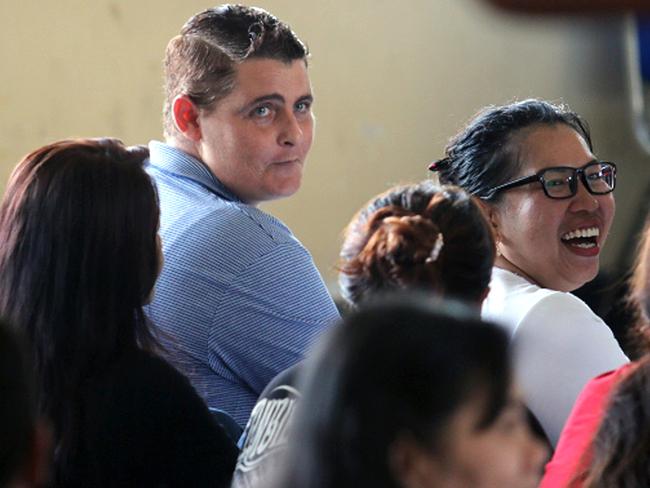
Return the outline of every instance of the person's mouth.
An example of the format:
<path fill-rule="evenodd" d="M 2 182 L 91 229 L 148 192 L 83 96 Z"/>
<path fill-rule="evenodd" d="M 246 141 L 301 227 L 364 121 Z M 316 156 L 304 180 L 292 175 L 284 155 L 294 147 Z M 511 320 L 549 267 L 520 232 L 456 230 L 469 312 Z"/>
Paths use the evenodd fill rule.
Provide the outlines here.
<path fill-rule="evenodd" d="M 272 164 L 279 165 L 283 165 L 296 164 L 300 164 L 301 162 L 301 160 L 297 158 L 293 158 L 295 159 L 291 159 L 279 161 L 276 161 Z"/>
<path fill-rule="evenodd" d="M 562 243 L 578 254 L 582 255 L 591 256 L 599 253 L 600 247 L 599 249 L 600 228 L 597 226 L 589 226 L 575 229 L 565 233 L 561 237 Z"/>

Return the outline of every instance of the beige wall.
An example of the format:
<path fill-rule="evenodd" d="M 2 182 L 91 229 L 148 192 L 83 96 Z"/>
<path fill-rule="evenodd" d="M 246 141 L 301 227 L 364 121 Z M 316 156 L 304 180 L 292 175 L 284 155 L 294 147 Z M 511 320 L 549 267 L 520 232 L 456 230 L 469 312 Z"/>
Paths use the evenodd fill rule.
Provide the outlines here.
<path fill-rule="evenodd" d="M 439 157 L 447 139 L 482 105 L 533 96 L 565 101 L 591 121 L 597 151 L 601 157 L 619 161 L 622 173 L 618 195 L 618 217 L 604 261 L 610 265 L 617 259 L 650 175 L 649 163 L 631 135 L 624 72 L 621 18 L 537 19 L 507 16 L 484 7 L 478 0 L 407 0 L 400 2 L 381 0 L 266 0 L 256 3 L 288 21 L 308 43 L 313 55 L 310 68 L 316 96 L 317 135 L 302 190 L 290 199 L 265 206 L 284 220 L 310 249 L 328 282 L 332 283 L 341 230 L 359 205 L 389 185 L 426 178 L 426 162 Z M 206 1 L 138 0 L 51 1 L 2 2 L 0 13 L 5 22 L 0 33 L 1 80 L 0 101 L 0 178 L 3 182 L 21 155 L 41 144 L 64 137 L 113 135 L 132 145 L 160 137 L 161 77 L 160 63 L 167 40 L 177 33 L 186 17 L 212 5 Z"/>

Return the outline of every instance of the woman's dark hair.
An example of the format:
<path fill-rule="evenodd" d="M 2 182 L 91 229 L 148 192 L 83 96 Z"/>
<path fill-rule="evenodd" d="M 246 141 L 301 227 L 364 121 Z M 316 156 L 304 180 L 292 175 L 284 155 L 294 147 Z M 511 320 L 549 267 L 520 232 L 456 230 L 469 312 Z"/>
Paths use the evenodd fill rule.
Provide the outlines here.
<path fill-rule="evenodd" d="M 648 452 L 650 452 L 650 356 L 646 356 L 634 368 L 615 388 L 598 431 L 592 444 L 591 461 L 586 474 L 585 488 L 634 487 L 650 487 L 650 470 L 648 466 Z"/>
<path fill-rule="evenodd" d="M 36 430 L 36 417 L 33 394 L 33 387 L 30 367 L 27 360 L 23 344 L 4 322 L 0 321 L 0 486 L 9 486 L 10 482 L 27 461 L 29 456 Z"/>
<path fill-rule="evenodd" d="M 426 448 L 444 455 L 445 429 L 459 407 L 469 401 L 482 402 L 483 412 L 475 428 L 481 430 L 491 425 L 506 403 L 510 383 L 507 337 L 503 331 L 476 318 L 474 313 L 452 302 L 445 305 L 423 295 L 418 301 L 411 296 L 398 295 L 350 313 L 341 325 L 333 328 L 308 361 L 303 384 L 303 396 L 298 408 L 289 460 L 280 479 L 283 488 L 357 488 L 361 486 L 392 488 L 400 486 L 389 465 L 389 452 L 397 440 L 406 436 Z"/>
<path fill-rule="evenodd" d="M 439 187 L 428 180 L 418 184 L 396 187 L 374 198 L 355 215 L 346 229 L 341 254 L 339 282 L 342 296 L 354 306 L 378 292 L 394 289 L 415 288 L 431 289 L 443 295 L 474 303 L 480 302 L 488 286 L 495 257 L 495 246 L 492 230 L 480 207 L 468 193 L 458 187 L 448 186 Z"/>
<path fill-rule="evenodd" d="M 41 148 L 27 155 L 13 171 L 0 207 L 0 314 L 25 335 L 34 362 L 38 410 L 53 422 L 56 464 L 62 465 L 75 447 L 80 415 L 75 406 L 85 383 L 113 362 L 124 351 L 137 347 L 154 348 L 156 343 L 142 309 L 152 290 L 158 273 L 157 231 L 159 218 L 156 192 L 142 165 L 149 152 L 141 147 L 128 148 L 115 139 L 62 140 Z"/>
<path fill-rule="evenodd" d="M 473 195 L 478 196 L 486 200 L 497 201 L 500 195 L 493 195 L 489 190 L 515 177 L 522 163 L 519 159 L 518 135 L 524 130 L 535 126 L 564 124 L 574 129 L 586 142 L 590 150 L 593 150 L 590 133 L 588 126 L 576 113 L 571 111 L 565 105 L 557 105 L 537 99 L 530 99 L 501 106 L 489 106 L 480 111 L 459 134 L 452 138 L 445 150 L 445 157 L 431 165 L 431 169 L 437 172 L 441 183 L 458 185 Z"/>

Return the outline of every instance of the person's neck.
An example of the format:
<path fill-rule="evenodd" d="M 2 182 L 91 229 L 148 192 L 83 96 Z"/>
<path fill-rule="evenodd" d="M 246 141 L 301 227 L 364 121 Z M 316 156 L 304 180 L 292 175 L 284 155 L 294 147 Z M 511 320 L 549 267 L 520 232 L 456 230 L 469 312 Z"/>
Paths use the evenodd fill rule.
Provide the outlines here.
<path fill-rule="evenodd" d="M 249 201 L 236 194 L 219 176 L 209 165 L 205 163 L 196 145 L 192 144 L 189 142 L 180 138 L 169 137 L 164 141 L 167 145 L 184 152 L 193 157 L 205 166 L 214 176 L 225 189 L 235 198 L 251 207 L 258 207 L 261 202 L 253 201 Z"/>
<path fill-rule="evenodd" d="M 189 143 L 178 138 L 170 137 L 165 139 L 165 144 L 188 154 L 201 162 L 201 158 L 195 146 L 195 145 Z"/>
<path fill-rule="evenodd" d="M 538 283 L 529 275 L 520 268 L 507 259 L 504 255 L 498 255 L 495 260 L 495 266 L 499 268 L 504 269 L 513 273 L 523 278 L 527 281 L 531 283 L 541 287 L 542 286 Z"/>

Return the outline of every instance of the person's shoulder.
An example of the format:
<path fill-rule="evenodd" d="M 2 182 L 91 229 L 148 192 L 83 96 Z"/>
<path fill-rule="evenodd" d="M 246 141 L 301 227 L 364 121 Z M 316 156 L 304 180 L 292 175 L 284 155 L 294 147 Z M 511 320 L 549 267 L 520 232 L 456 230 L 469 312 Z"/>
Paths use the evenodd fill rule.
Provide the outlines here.
<path fill-rule="evenodd" d="M 103 476 L 113 476 L 121 487 L 129 479 L 136 486 L 145 486 L 146 479 L 157 486 L 165 480 L 164 486 L 197 486 L 197 480 L 218 479 L 224 487 L 232 475 L 237 453 L 233 443 L 212 419 L 205 405 L 186 378 L 161 357 L 143 350 L 132 350 L 122 355 L 102 381 L 93 382 L 93 401 L 87 405 L 85 431 L 90 442 L 96 445 L 94 455 L 103 469 Z"/>
<path fill-rule="evenodd" d="M 564 294 L 540 287 L 509 271 L 494 267 L 490 286 L 490 290 L 482 308 L 482 317 L 506 325 L 514 333 L 526 316 L 548 297 Z"/>
<path fill-rule="evenodd" d="M 123 385 L 132 385 L 132 387 L 144 392 L 149 391 L 153 391 L 157 392 L 161 390 L 166 391 L 175 387 L 180 387 L 184 389 L 191 386 L 186 378 L 168 362 L 162 357 L 151 352 L 138 349 L 123 355 L 114 368 L 114 376 L 117 381 L 128 377 L 129 381 L 124 381 Z"/>
<path fill-rule="evenodd" d="M 301 362 L 278 374 L 267 386 L 260 396 L 252 412 L 243 435 L 240 440 L 243 444 L 237 463 L 233 479 L 233 486 L 248 486 L 270 475 L 271 471 L 274 467 L 273 456 L 280 451 L 284 450 L 288 444 L 287 432 L 293 419 L 297 403 L 301 396 L 297 387 L 298 376 L 304 368 Z"/>
<path fill-rule="evenodd" d="M 536 300 L 532 303 L 530 313 L 540 311 L 548 314 L 552 314 L 552 317 L 559 319 L 563 317 L 572 320 L 579 318 L 583 320 L 595 321 L 600 323 L 604 322 L 591 309 L 588 305 L 579 298 L 571 293 L 545 289 L 541 289 L 546 293 L 539 294 Z"/>
<path fill-rule="evenodd" d="M 605 322 L 590 309 L 588 305 L 571 293 L 561 292 L 553 292 L 533 304 L 523 317 L 518 327 L 516 337 L 519 342 L 533 345 L 547 340 L 549 346 L 572 357 L 572 361 L 579 361 L 584 368 L 592 369 L 588 376 L 591 377 L 624 364 L 627 360 L 611 330 Z"/>
<path fill-rule="evenodd" d="M 297 240 L 289 228 L 281 220 L 259 208 L 239 203 L 238 208 L 242 221 L 246 220 L 252 227 L 258 229 L 265 234 L 276 243 L 287 243 L 298 247 L 302 247 L 301 243 Z"/>
<path fill-rule="evenodd" d="M 242 203 L 217 199 L 212 206 L 205 207 L 199 211 L 195 211 L 195 215 L 187 224 L 189 234 L 205 235 L 208 239 L 223 241 L 236 241 L 237 245 L 243 248 L 265 246 L 269 248 L 282 244 L 297 248 L 302 248 L 302 244 L 298 241 L 288 227 L 275 217 L 257 208 Z"/>
<path fill-rule="evenodd" d="M 498 295 L 502 295 L 502 299 L 511 301 L 515 300 L 535 302 L 543 299 L 548 296 L 563 293 L 556 291 L 541 287 L 510 271 L 494 267 L 492 278 L 490 285 L 491 290 L 490 295 L 494 291 L 493 297 Z"/>
<path fill-rule="evenodd" d="M 581 394 L 588 398 L 595 396 L 599 397 L 609 394 L 612 389 L 629 374 L 635 369 L 638 363 L 634 362 L 630 362 L 621 366 L 618 368 L 603 373 L 595 377 L 588 382 Z"/>
<path fill-rule="evenodd" d="M 196 262 L 204 263 L 201 268 L 208 275 L 229 273 L 235 276 L 251 268 L 265 267 L 267 262 L 271 268 L 275 262 L 290 262 L 298 264 L 310 260 L 310 254 L 285 226 L 258 209 L 239 203 L 225 201 L 218 205 L 189 210 L 183 213 L 182 218 L 177 215 L 173 219 L 163 215 L 161 222 L 161 235 L 164 247 L 165 265 L 181 271 L 193 267 Z"/>

